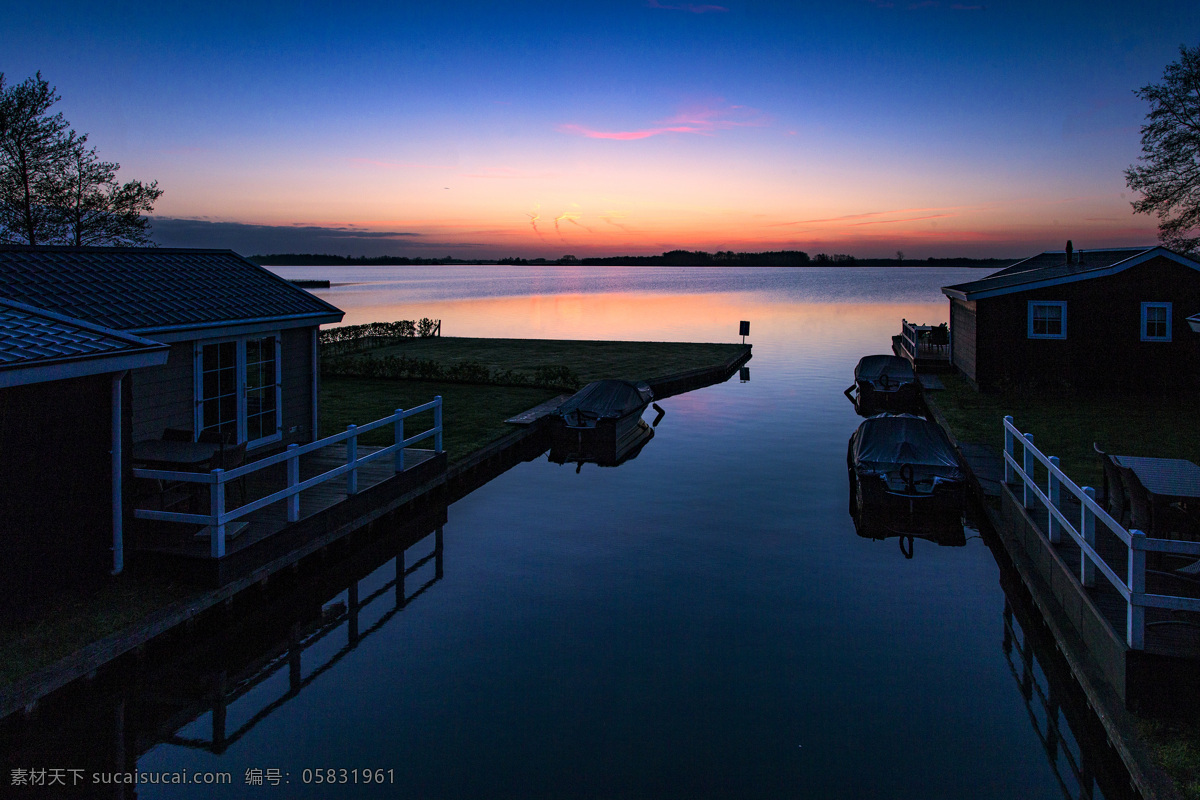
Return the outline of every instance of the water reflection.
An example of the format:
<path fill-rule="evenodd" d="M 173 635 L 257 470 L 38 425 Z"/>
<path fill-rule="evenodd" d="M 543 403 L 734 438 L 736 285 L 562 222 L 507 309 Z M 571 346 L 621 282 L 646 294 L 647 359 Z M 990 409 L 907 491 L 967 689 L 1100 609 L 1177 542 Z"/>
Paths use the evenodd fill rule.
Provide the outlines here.
<path fill-rule="evenodd" d="M 1069 800 L 1135 798 L 1128 774 L 1118 760 L 1112 757 L 1107 735 L 1072 675 L 1068 664 L 1056 648 L 1054 641 L 1011 566 L 1003 565 L 1000 581 L 1005 590 L 1002 649 L 1009 670 L 1018 688 L 1032 726 L 1063 797 Z"/>
<path fill-rule="evenodd" d="M 118 663 L 93 684 L 78 685 L 46 700 L 31 717 L 11 716 L 0 730 L 0 744 L 10 769 L 63 769 L 65 781 L 57 788 L 68 796 L 90 796 L 96 789 L 93 776 L 136 772 L 143 755 L 162 744 L 220 755 L 253 734 L 259 725 L 330 671 L 444 577 L 443 527 L 447 509 L 440 505 L 399 523 L 378 522 L 370 540 L 339 560 L 321 564 L 316 575 L 243 602 L 197 624 L 186 641 L 166 642 L 156 652 Z M 137 797 L 137 787 L 108 780 L 115 797 Z M 233 775 L 234 785 L 242 785 L 242 775 Z"/>

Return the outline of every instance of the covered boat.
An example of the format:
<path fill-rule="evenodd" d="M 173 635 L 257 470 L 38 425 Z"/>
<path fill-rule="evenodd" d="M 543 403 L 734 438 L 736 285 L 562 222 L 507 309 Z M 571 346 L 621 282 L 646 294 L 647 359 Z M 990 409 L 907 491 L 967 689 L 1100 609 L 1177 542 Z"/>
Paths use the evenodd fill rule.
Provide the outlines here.
<path fill-rule="evenodd" d="M 856 520 L 865 528 L 890 527 L 911 532 L 927 524 L 936 528 L 947 516 L 954 520 L 961 516 L 964 496 L 965 478 L 952 445 L 940 427 L 934 422 L 909 414 L 880 414 L 864 421 L 852 436 L 848 444 L 847 463 L 852 489 L 851 500 Z"/>
<path fill-rule="evenodd" d="M 857 411 L 864 416 L 870 416 L 882 412 L 918 413 L 922 410 L 921 385 L 910 362 L 902 357 L 890 355 L 872 355 L 861 358 L 854 370 L 855 383 L 844 392 L 854 403 Z"/>
<path fill-rule="evenodd" d="M 628 458 L 630 453 L 649 439 L 647 432 L 650 428 L 640 419 L 643 411 L 653 398 L 653 393 L 647 383 L 616 380 L 604 380 L 590 383 L 562 404 L 550 417 L 552 459 L 559 461 L 588 461 L 611 465 Z"/>

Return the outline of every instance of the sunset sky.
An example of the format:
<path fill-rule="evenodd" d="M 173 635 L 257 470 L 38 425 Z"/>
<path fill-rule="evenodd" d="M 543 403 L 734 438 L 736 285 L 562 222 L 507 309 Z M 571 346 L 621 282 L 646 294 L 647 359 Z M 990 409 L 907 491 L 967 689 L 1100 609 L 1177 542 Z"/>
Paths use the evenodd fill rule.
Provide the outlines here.
<path fill-rule="evenodd" d="M 646 254 L 672 249 L 737 250 L 793 249 L 864 256 L 1021 256 L 1049 248 L 1143 244 L 1156 240 L 1154 219 L 1132 214 L 1122 172 L 1140 153 L 1139 127 L 1148 109 L 1131 90 L 1157 80 L 1183 44 L 1200 45 L 1200 3 L 1190 0 L 1147 3 L 833 0 L 808 3 L 640 0 L 574 3 L 393 2 L 372 5 L 178 3 L 167 5 L 46 2 L 5 4 L 0 69 L 11 84 L 40 70 L 64 98 L 56 108 L 129 178 L 156 179 L 165 191 L 155 210 L 155 240 L 166 246 L 230 247 L 245 254 L 279 252 L 475 257 Z"/>

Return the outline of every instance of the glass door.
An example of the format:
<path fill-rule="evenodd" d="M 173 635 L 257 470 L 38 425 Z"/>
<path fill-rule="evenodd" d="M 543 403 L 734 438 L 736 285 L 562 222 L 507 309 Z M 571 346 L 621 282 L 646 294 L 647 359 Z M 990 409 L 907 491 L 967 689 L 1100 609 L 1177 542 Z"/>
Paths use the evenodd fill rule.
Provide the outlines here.
<path fill-rule="evenodd" d="M 196 353 L 197 366 L 196 431 L 216 431 L 252 446 L 279 438 L 281 421 L 280 340 L 276 334 L 263 337 L 244 337 L 227 341 L 199 344 Z"/>
<path fill-rule="evenodd" d="M 251 443 L 273 437 L 279 432 L 278 412 L 279 408 L 279 363 L 276 336 L 245 340 L 246 364 L 245 396 L 246 414 L 246 440 Z"/>

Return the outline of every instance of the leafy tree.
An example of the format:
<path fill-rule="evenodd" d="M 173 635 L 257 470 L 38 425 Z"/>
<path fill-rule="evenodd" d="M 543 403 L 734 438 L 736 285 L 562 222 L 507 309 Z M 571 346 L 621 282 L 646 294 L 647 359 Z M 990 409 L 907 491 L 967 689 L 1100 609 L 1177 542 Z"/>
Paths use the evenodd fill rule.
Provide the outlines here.
<path fill-rule="evenodd" d="M 140 215 L 151 210 L 162 192 L 154 181 L 146 185 L 137 180 L 121 184 L 115 179 L 119 164 L 100 161 L 94 148 L 87 148 L 87 136 L 72 131 L 61 113 L 50 115 L 48 110 L 61 98 L 40 74 L 6 89 L 4 75 L 0 72 L 0 242 L 36 244 L 101 245 L 149 245 L 149 220 Z"/>
<path fill-rule="evenodd" d="M 1159 236 L 1164 245 L 1185 253 L 1200 251 L 1200 46 L 1189 48 L 1181 45 L 1179 60 L 1167 66 L 1161 84 L 1151 84 L 1134 91 L 1136 96 L 1150 103 L 1151 109 L 1142 128 L 1142 154 L 1139 158 L 1140 164 L 1131 166 L 1125 172 L 1128 188 L 1142 194 L 1142 198 L 1132 203 L 1135 212 L 1157 215 L 1159 222 Z"/>

